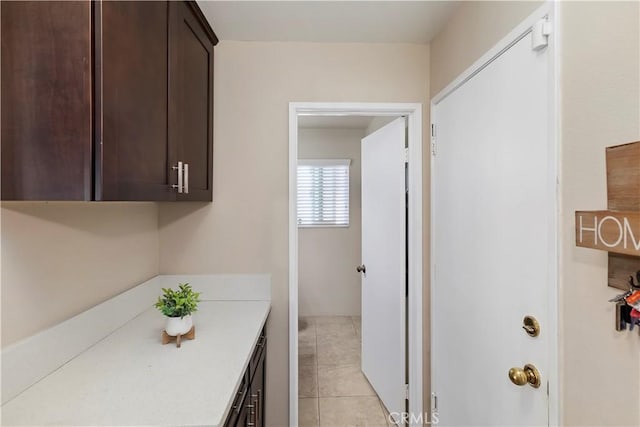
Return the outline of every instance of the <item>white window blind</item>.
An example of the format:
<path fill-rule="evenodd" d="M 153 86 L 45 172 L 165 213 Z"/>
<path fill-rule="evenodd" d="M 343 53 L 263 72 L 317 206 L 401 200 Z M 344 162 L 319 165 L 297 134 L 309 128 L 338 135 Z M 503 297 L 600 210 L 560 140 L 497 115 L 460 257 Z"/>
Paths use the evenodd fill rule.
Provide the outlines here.
<path fill-rule="evenodd" d="M 325 226 L 349 226 L 349 173 L 350 159 L 319 159 L 317 160 L 298 160 L 297 173 L 297 208 L 298 226 L 302 227 Z"/>

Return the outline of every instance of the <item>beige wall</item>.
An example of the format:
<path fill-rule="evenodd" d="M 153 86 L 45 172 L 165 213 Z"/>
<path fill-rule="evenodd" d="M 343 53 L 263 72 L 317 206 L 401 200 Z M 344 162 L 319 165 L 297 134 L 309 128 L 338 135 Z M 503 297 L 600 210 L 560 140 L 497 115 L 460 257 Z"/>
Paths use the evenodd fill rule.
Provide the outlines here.
<path fill-rule="evenodd" d="M 573 212 L 579 209 L 598 209 L 606 207 L 606 186 L 604 156 L 604 147 L 640 139 L 640 12 L 638 3 L 586 2 L 562 2 L 561 7 L 561 84 L 560 147 L 561 154 L 560 315 L 560 343 L 561 407 L 563 425 L 640 425 L 640 341 L 635 333 L 618 333 L 613 328 L 613 306 L 606 301 L 617 292 L 607 287 L 607 262 L 605 253 L 574 247 Z M 534 10 L 537 4 L 506 2 L 465 2 L 456 11 L 451 21 L 431 44 L 431 96 L 435 95 Z"/>
<path fill-rule="evenodd" d="M 299 276 L 298 285 L 299 316 L 309 316 L 344 315 L 359 316 L 361 311 L 361 278 L 354 268 L 361 263 L 361 213 L 360 154 L 361 140 L 365 135 L 365 129 L 298 129 L 298 159 L 350 159 L 349 184 L 349 227 L 341 227 L 299 228 Z"/>
<path fill-rule="evenodd" d="M 56 324 L 158 274 L 159 244 L 157 226 L 157 205 L 150 203 L 3 202 L 1 210 L 2 256 L 1 289 L 2 327 L 2 346 L 10 344 Z"/>
<path fill-rule="evenodd" d="M 289 101 L 376 102 L 427 102 L 429 49 L 426 45 L 222 42 L 216 48 L 215 90 L 214 199 L 213 204 L 161 204 L 160 209 L 161 273 L 241 273 L 264 272 L 272 274 L 272 307 L 268 330 L 269 335 L 267 423 L 271 425 L 288 425 L 288 107 Z"/>
<path fill-rule="evenodd" d="M 431 42 L 430 90 L 431 96 L 435 95 L 506 35 L 519 23 L 541 5 L 542 1 L 466 1 L 459 4 L 445 26 Z"/>
<path fill-rule="evenodd" d="M 640 140 L 640 2 L 617 3 L 607 2 L 562 4 L 561 121 L 561 287 L 562 351 L 564 420 L 567 425 L 633 425 L 640 426 L 640 340 L 637 333 L 617 333 L 613 327 L 613 305 L 607 302 L 617 291 L 607 287 L 607 257 L 605 252 L 575 247 L 574 210 L 606 208 L 606 192 L 605 147 Z M 584 372 L 589 372 L 589 379 L 585 381 Z"/>

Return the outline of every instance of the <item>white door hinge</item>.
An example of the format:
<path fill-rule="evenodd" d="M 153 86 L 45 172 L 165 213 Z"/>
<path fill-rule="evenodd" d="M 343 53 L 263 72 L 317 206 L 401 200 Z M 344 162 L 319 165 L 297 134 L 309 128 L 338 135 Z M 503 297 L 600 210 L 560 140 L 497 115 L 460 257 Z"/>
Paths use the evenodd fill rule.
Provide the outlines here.
<path fill-rule="evenodd" d="M 404 153 L 404 162 L 407 163 L 409 162 L 409 148 L 405 148 Z"/>
<path fill-rule="evenodd" d="M 431 152 L 434 157 L 436 154 L 436 128 L 435 124 L 432 124 L 431 127 Z"/>
<path fill-rule="evenodd" d="M 438 408 L 438 401 L 437 394 L 434 392 L 431 393 L 432 403 L 432 410 L 433 412 L 437 412 Z"/>
<path fill-rule="evenodd" d="M 405 384 L 405 400 L 409 400 L 409 384 Z"/>

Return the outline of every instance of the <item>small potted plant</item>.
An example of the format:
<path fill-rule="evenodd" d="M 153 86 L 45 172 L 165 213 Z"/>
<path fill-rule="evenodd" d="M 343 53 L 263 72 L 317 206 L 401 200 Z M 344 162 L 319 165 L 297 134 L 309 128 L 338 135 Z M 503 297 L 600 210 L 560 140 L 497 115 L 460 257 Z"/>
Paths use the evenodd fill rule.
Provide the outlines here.
<path fill-rule="evenodd" d="M 188 283 L 179 285 L 177 291 L 170 288 L 162 288 L 163 294 L 154 305 L 167 317 L 165 332 L 170 336 L 176 336 L 183 335 L 190 331 L 193 325 L 192 314 L 197 311 L 197 306 L 200 301 L 200 292 L 195 292 Z"/>

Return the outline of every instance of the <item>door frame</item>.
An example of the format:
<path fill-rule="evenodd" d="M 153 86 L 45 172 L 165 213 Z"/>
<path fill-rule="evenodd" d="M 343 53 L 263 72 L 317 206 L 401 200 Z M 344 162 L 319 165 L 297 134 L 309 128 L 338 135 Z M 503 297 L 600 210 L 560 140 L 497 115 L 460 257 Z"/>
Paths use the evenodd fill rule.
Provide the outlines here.
<path fill-rule="evenodd" d="M 549 353 L 547 378 L 549 383 L 548 392 L 548 426 L 561 426 L 559 363 L 559 313 L 558 309 L 559 293 L 559 214 L 560 202 L 559 145 L 560 139 L 559 114 L 560 110 L 559 65 L 561 38 L 559 5 L 554 1 L 547 1 L 538 8 L 454 80 L 430 100 L 431 123 L 434 123 L 439 103 L 472 78 L 524 37 L 531 32 L 532 26 L 541 18 L 548 17 L 552 28 L 547 47 L 549 56 L 548 111 L 548 129 L 547 142 L 549 146 L 548 164 L 552 188 L 548 189 L 549 195 L 550 216 L 554 219 L 548 231 L 551 244 L 548 251 L 549 276 L 548 281 L 548 323 L 545 327 L 549 334 Z M 432 152 L 431 158 L 430 215 L 434 219 L 435 209 L 435 201 L 433 197 L 437 183 L 435 179 L 435 157 Z M 429 293 L 433 291 L 435 275 L 434 257 L 430 256 L 430 284 Z M 432 148 L 437 151 L 437 127 L 435 134 L 431 136 Z M 430 245 L 430 254 L 434 254 L 436 249 L 432 238 Z M 430 226 L 430 236 L 434 233 L 435 223 L 432 219 Z M 435 302 L 431 300 L 431 317 L 434 313 Z M 430 370 L 435 368 L 432 363 Z"/>
<path fill-rule="evenodd" d="M 298 426 L 298 237 L 296 196 L 297 190 L 298 119 L 301 115 L 324 116 L 351 116 L 355 115 L 374 116 L 407 116 L 409 157 L 408 162 L 409 207 L 408 222 L 410 232 L 408 236 L 408 273 L 409 277 L 408 330 L 409 413 L 418 415 L 423 413 L 423 306 L 422 302 L 423 294 L 423 217 L 422 170 L 423 166 L 422 145 L 422 126 L 423 116 L 421 103 L 332 103 L 310 102 L 290 102 L 289 107 L 289 345 L 289 426 Z"/>

